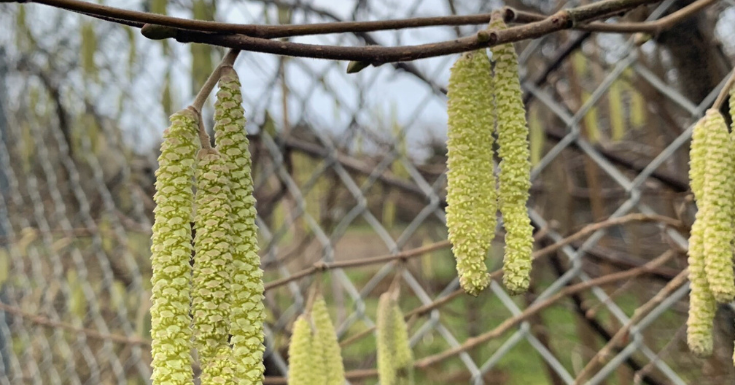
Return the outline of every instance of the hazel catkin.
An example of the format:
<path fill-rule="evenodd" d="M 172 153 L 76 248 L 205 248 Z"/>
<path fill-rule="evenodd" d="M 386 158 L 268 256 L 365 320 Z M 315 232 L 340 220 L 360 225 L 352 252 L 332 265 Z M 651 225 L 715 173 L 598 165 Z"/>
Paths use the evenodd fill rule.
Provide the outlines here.
<path fill-rule="evenodd" d="M 495 122 L 492 100 L 493 87 L 490 62 L 484 49 L 463 54 L 455 63 L 451 70 L 447 95 L 448 131 L 447 150 L 447 197 L 446 222 L 461 286 L 469 294 L 477 296 L 488 284 L 489 280 L 485 259 L 495 233 L 497 205 L 493 160 L 493 133 Z"/>
<path fill-rule="evenodd" d="M 733 174 L 735 163 L 730 139 L 725 121 L 717 109 L 711 109 L 706 112 L 705 123 L 707 151 L 705 157 L 705 165 L 701 204 L 699 209 L 703 212 L 703 222 L 704 232 L 703 239 L 705 262 L 705 270 L 710 289 L 718 302 L 723 303 L 731 302 L 735 297 L 735 279 L 733 272 L 732 252 L 731 245 L 733 238 Z"/>
<path fill-rule="evenodd" d="M 410 385 L 414 384 L 413 354 L 409 342 L 407 327 L 397 302 L 390 293 L 383 293 L 379 300 L 377 312 L 377 348 L 378 372 L 380 383 L 386 385 Z"/>
<path fill-rule="evenodd" d="M 511 43 L 492 46 L 492 58 L 495 63 L 495 93 L 498 122 L 498 135 L 499 155 L 501 159 L 499 178 L 499 206 L 506 232 L 505 241 L 505 253 L 503 263 L 503 283 L 511 294 L 519 294 L 527 291 L 530 281 L 530 272 L 532 265 L 533 230 L 526 206 L 529 197 L 530 181 L 530 152 L 528 140 L 529 135 L 518 72 L 518 63 L 516 51 Z M 501 17 L 494 15 L 490 25 L 490 29 L 505 29 L 506 25 Z"/>
<path fill-rule="evenodd" d="M 312 385 L 317 384 L 316 373 L 320 372 L 319 363 L 314 362 L 313 334 L 311 325 L 306 315 L 302 315 L 297 318 L 294 324 L 288 352 L 289 358 L 288 385 Z"/>
<path fill-rule="evenodd" d="M 713 343 L 713 323 L 716 307 L 716 302 L 710 290 L 705 271 L 704 241 L 704 233 L 703 220 L 705 211 L 701 206 L 696 215 L 695 221 L 691 229 L 688 252 L 689 276 L 691 290 L 687 323 L 687 343 L 691 351 L 699 356 L 707 356 L 712 353 Z M 698 202 L 703 205 L 703 188 L 707 147 L 706 140 L 705 119 L 700 119 L 695 125 L 692 135 L 692 142 L 690 148 L 690 185 Z"/>
<path fill-rule="evenodd" d="M 324 385 L 343 385 L 345 381 L 344 368 L 341 354 L 341 350 L 338 342 L 336 332 L 330 318 L 327 306 L 322 296 L 319 296 L 315 301 L 311 313 L 315 328 L 314 345 L 314 350 L 315 358 L 319 358 L 323 361 L 324 375 Z"/>
<path fill-rule="evenodd" d="M 215 106 L 215 139 L 217 148 L 227 160 L 229 166 L 232 215 L 232 229 L 231 234 L 233 265 L 231 289 L 232 295 L 230 331 L 232 336 L 233 358 L 236 363 L 236 378 L 239 385 L 262 384 L 264 368 L 263 362 L 264 344 L 263 324 L 265 317 L 262 274 L 258 252 L 255 199 L 253 195 L 253 183 L 251 173 L 252 162 L 245 127 L 245 120 L 239 79 L 236 72 L 230 67 L 224 67 L 222 71 Z"/>
<path fill-rule="evenodd" d="M 159 167 L 156 172 L 154 222 L 152 230 L 151 263 L 152 267 L 151 348 L 153 373 L 151 378 L 153 385 L 188 385 L 193 383 L 191 348 L 190 285 L 191 275 L 191 230 L 190 223 L 193 199 L 192 181 L 197 150 L 199 146 L 198 135 L 198 117 L 194 111 L 187 109 L 178 112 L 171 116 L 171 126 L 165 131 L 159 159 Z"/>
<path fill-rule="evenodd" d="M 200 364 L 204 368 L 219 368 L 224 370 L 230 358 L 216 365 L 211 363 L 230 350 L 228 341 L 230 316 L 230 290 L 232 255 L 230 241 L 230 217 L 231 213 L 229 193 L 228 167 L 216 149 L 201 149 L 198 157 L 195 228 L 196 229 L 193 280 L 192 311 L 194 320 L 195 338 Z M 218 377 L 218 373 L 210 373 L 214 377 Z"/>

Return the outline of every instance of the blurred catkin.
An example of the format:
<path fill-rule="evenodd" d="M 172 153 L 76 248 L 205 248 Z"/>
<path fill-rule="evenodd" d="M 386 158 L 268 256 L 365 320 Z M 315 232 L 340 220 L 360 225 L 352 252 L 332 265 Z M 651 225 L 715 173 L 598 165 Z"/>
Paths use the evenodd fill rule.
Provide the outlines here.
<path fill-rule="evenodd" d="M 709 287 L 705 270 L 705 261 L 703 240 L 704 236 L 703 220 L 705 211 L 703 205 L 704 201 L 702 192 L 707 148 L 704 119 L 700 119 L 695 125 L 692 135 L 692 141 L 690 149 L 690 169 L 689 173 L 691 188 L 700 206 L 690 233 L 688 254 L 689 276 L 691 290 L 690 295 L 690 305 L 687 323 L 687 342 L 691 351 L 700 356 L 707 356 L 712 353 L 713 343 L 713 323 L 716 307 L 716 302 Z"/>
<path fill-rule="evenodd" d="M 413 354 L 410 346 L 406 322 L 396 301 L 388 291 L 380 296 L 377 312 L 377 353 L 379 382 L 385 385 L 412 385 L 414 381 Z"/>
<path fill-rule="evenodd" d="M 216 147 L 225 158 L 229 167 L 232 214 L 232 227 L 231 236 L 233 264 L 231 287 L 232 294 L 230 331 L 233 348 L 233 358 L 236 363 L 236 377 L 238 385 L 262 384 L 264 370 L 263 361 L 264 345 L 263 324 L 265 317 L 265 311 L 263 303 L 263 292 L 262 271 L 258 254 L 257 229 L 255 222 L 256 212 L 251 171 L 252 162 L 245 127 L 244 110 L 242 106 L 241 86 L 236 72 L 230 67 L 224 67 L 222 71 L 215 106 L 215 133 Z"/>
<path fill-rule="evenodd" d="M 505 240 L 505 252 L 503 268 L 503 279 L 505 287 L 513 294 L 519 294 L 527 291 L 530 281 L 530 272 L 532 264 L 533 231 L 526 206 L 529 197 L 530 181 L 530 153 L 528 139 L 528 130 L 519 78 L 517 55 L 512 43 L 492 46 L 492 58 L 495 63 L 495 82 L 498 123 L 498 133 L 499 155 L 501 159 L 499 179 L 499 205 L 506 233 Z M 490 24 L 490 29 L 499 30 L 507 28 L 502 18 L 495 15 Z"/>
<path fill-rule="evenodd" d="M 319 363 L 315 361 L 313 345 L 314 341 L 311 325 L 306 315 L 302 315 L 297 318 L 294 324 L 288 352 L 289 358 L 288 385 L 314 385 L 318 383 L 316 376 L 319 371 L 320 367 Z"/>
<path fill-rule="evenodd" d="M 336 332 L 330 318 L 327 306 L 322 296 L 319 296 L 314 302 L 311 314 L 315 326 L 314 349 L 314 353 L 321 356 L 324 363 L 324 375 L 325 379 L 324 384 L 329 385 L 343 385 L 345 382 L 344 368 L 341 354 L 341 350 L 338 342 Z"/>
<path fill-rule="evenodd" d="M 447 197 L 446 219 L 449 240 L 452 244 L 461 286 L 469 294 L 477 296 L 488 284 L 489 280 L 485 259 L 495 233 L 497 202 L 493 162 L 493 135 L 495 120 L 492 98 L 493 88 L 490 62 L 484 49 L 462 54 L 451 69 L 447 97 L 448 126 Z"/>
<path fill-rule="evenodd" d="M 719 111 L 715 109 L 711 109 L 706 112 L 705 123 L 707 151 L 705 157 L 705 165 L 703 186 L 702 190 L 703 198 L 699 208 L 703 213 L 705 269 L 710 289 L 718 302 L 725 303 L 731 302 L 735 297 L 735 279 L 733 272 L 732 252 L 731 245 L 733 238 L 733 182 L 735 161 L 729 134 L 725 121 Z"/>
<path fill-rule="evenodd" d="M 159 159 L 159 168 L 156 172 L 156 185 L 155 201 L 151 264 L 152 268 L 151 349 L 153 371 L 151 380 L 154 385 L 187 385 L 193 383 L 191 348 L 190 286 L 191 270 L 190 266 L 192 233 L 190 223 L 193 201 L 192 182 L 197 151 L 199 147 L 197 114 L 187 108 L 171 116 L 171 126 L 165 131 Z"/>
<path fill-rule="evenodd" d="M 196 344 L 201 367 L 213 369 L 226 369 L 226 364 L 230 362 L 229 356 L 223 363 L 212 364 L 230 349 L 228 342 L 231 298 L 230 287 L 232 258 L 230 240 L 230 219 L 231 213 L 229 193 L 228 167 L 216 149 L 201 149 L 198 157 L 195 228 L 196 228 L 192 303 Z M 217 373 L 210 373 L 213 378 L 220 377 Z"/>

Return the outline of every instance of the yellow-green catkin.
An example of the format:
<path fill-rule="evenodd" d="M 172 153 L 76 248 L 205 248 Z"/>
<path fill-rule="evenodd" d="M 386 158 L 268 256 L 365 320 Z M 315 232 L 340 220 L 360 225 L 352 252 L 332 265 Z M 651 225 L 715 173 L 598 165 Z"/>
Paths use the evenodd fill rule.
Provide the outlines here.
<path fill-rule="evenodd" d="M 707 150 L 705 160 L 704 180 L 702 190 L 703 198 L 699 209 L 703 211 L 705 270 L 710 289 L 718 303 L 730 303 L 735 297 L 735 279 L 733 272 L 732 252 L 731 245 L 733 238 L 733 181 L 735 162 L 733 158 L 734 155 L 727 127 L 724 119 L 718 110 L 712 108 L 706 112 L 705 123 Z"/>
<path fill-rule="evenodd" d="M 315 362 L 314 349 L 313 345 L 314 341 L 311 325 L 306 315 L 300 315 L 294 323 L 288 354 L 289 358 L 288 385 L 313 385 L 317 384 L 316 374 L 320 372 L 318 362 Z"/>
<path fill-rule="evenodd" d="M 396 347 L 394 360 L 396 375 L 396 385 L 410 385 L 414 383 L 413 353 L 411 347 L 406 323 L 397 301 L 393 301 L 393 309 L 392 313 L 394 321 L 395 335 L 394 333 Z"/>
<path fill-rule="evenodd" d="M 258 252 L 255 199 L 253 195 L 253 183 L 251 173 L 252 162 L 245 127 L 245 120 L 239 79 L 235 71 L 229 66 L 222 70 L 215 106 L 215 136 L 217 148 L 229 164 L 232 214 L 232 230 L 231 234 L 233 261 L 232 282 L 231 325 L 230 332 L 232 336 L 233 359 L 236 364 L 236 377 L 238 385 L 262 384 L 264 368 L 263 362 L 264 344 L 263 324 L 265 317 L 262 274 Z"/>
<path fill-rule="evenodd" d="M 494 105 L 492 100 L 493 88 L 490 62 L 484 49 L 463 54 L 451 68 L 447 97 L 448 126 L 447 155 L 447 198 L 446 219 L 449 240 L 452 244 L 460 283 L 466 293 L 477 296 L 490 282 L 485 259 L 495 233 L 497 205 L 493 160 Z"/>
<path fill-rule="evenodd" d="M 200 385 L 228 385 L 233 383 L 234 377 L 234 365 L 232 361 L 231 348 L 227 345 L 218 348 L 214 355 L 212 360 L 207 361 L 201 368 L 202 372 L 200 376 Z"/>
<path fill-rule="evenodd" d="M 414 383 L 413 354 L 409 342 L 407 327 L 397 302 L 390 293 L 385 293 L 380 296 L 377 312 L 377 349 L 378 371 L 380 383 L 386 385 L 410 385 Z"/>
<path fill-rule="evenodd" d="M 193 383 L 191 348 L 190 286 L 191 278 L 191 228 L 190 223 L 193 201 L 192 181 L 197 151 L 199 147 L 197 113 L 187 109 L 171 115 L 171 126 L 165 131 L 159 159 L 159 168 L 156 172 L 156 185 L 153 233 L 151 250 L 152 280 L 151 332 L 152 342 L 152 384 L 181 385 Z"/>
<path fill-rule="evenodd" d="M 230 320 L 230 303 L 231 297 L 230 288 L 232 260 L 230 238 L 230 229 L 231 213 L 229 191 L 228 167 L 223 158 L 216 149 L 202 149 L 199 153 L 196 174 L 197 180 L 195 228 L 196 229 L 193 277 L 192 311 L 194 320 L 195 338 L 200 364 L 204 368 L 225 368 L 230 359 L 214 365 L 210 365 L 229 349 L 228 341 Z M 217 373 L 210 373 L 214 381 L 218 379 Z"/>
<path fill-rule="evenodd" d="M 327 306 L 322 296 L 319 296 L 314 302 L 311 314 L 316 331 L 314 340 L 315 354 L 321 355 L 324 365 L 324 374 L 325 380 L 323 383 L 327 385 L 343 385 L 345 381 L 344 369 L 341 351 L 337 338 L 336 332 L 330 318 Z"/>
<path fill-rule="evenodd" d="M 530 181 L 530 152 L 528 140 L 528 130 L 519 78 L 517 55 L 511 43 L 492 46 L 492 57 L 495 64 L 495 80 L 498 123 L 498 133 L 499 155 L 501 159 L 499 179 L 499 205 L 506 233 L 505 240 L 505 252 L 503 268 L 504 275 L 503 279 L 505 287 L 513 294 L 519 294 L 527 291 L 530 281 L 530 272 L 532 265 L 533 230 L 526 206 L 529 197 Z M 490 29 L 505 29 L 506 25 L 501 17 L 493 17 Z"/>
<path fill-rule="evenodd" d="M 691 351 L 700 356 L 707 356 L 712 353 L 713 345 L 713 324 L 716 308 L 716 302 L 710 289 L 705 270 L 705 260 L 703 240 L 704 236 L 703 218 L 705 211 L 702 206 L 703 202 L 703 188 L 707 147 L 704 119 L 700 119 L 694 127 L 690 149 L 690 169 L 689 173 L 691 188 L 700 206 L 690 233 L 688 255 L 690 289 L 690 300 L 687 324 L 687 342 Z"/>

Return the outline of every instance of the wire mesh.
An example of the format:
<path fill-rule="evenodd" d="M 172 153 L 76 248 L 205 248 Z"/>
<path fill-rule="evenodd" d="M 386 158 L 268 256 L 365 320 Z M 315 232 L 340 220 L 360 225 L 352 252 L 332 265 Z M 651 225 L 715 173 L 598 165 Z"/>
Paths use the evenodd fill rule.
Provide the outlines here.
<path fill-rule="evenodd" d="M 523 297 L 510 297 L 496 281 L 479 299 L 452 295 L 459 287 L 450 250 L 444 248 L 413 259 L 314 274 L 266 291 L 266 374 L 276 384 L 288 371 L 287 345 L 292 323 L 303 309 L 309 286 L 320 281 L 342 341 L 374 327 L 376 300 L 398 273 L 402 284 L 401 306 L 407 310 L 448 300 L 410 321 L 411 343 L 418 359 L 457 348 L 458 355 L 420 370 L 420 383 L 538 383 L 571 384 L 584 365 L 624 326 L 628 335 L 602 362 L 587 383 L 597 384 L 612 380 L 656 384 L 719 383 L 732 376 L 732 309 L 723 305 L 718 319 L 716 355 L 704 361 L 688 354 L 681 330 L 686 320 L 688 285 L 676 286 L 641 318 L 637 311 L 651 302 L 686 265 L 687 230 L 696 209 L 687 197 L 687 150 L 692 126 L 719 93 L 728 66 L 699 97 L 688 86 L 665 41 L 639 42 L 637 37 L 566 32 L 518 44 L 534 159 L 532 197 L 529 207 L 539 249 L 552 244 L 588 224 L 633 213 L 670 217 L 684 224 L 678 227 L 653 223 L 628 223 L 596 230 L 586 239 L 570 243 L 535 263 L 532 291 Z M 95 23 L 94 74 L 82 68 L 85 41 L 78 35 L 84 17 L 33 5 L 2 4 L 0 22 L 3 27 L 0 68 L 0 384 L 148 384 L 150 376 L 150 278 L 149 247 L 156 151 L 171 105 L 184 106 L 193 98 L 191 78 L 201 67 L 185 45 L 147 41 L 112 23 Z M 386 65 L 348 76 L 342 63 L 243 52 L 235 67 L 241 76 L 253 156 L 262 262 L 267 283 L 288 277 L 319 262 L 348 261 L 396 254 L 445 240 L 445 86 L 454 56 Z M 264 1 L 216 2 L 217 20 L 247 23 L 305 23 L 341 20 L 368 20 L 485 12 L 503 5 L 498 2 L 419 0 L 408 2 L 377 0 L 333 3 Z M 392 45 L 436 41 L 470 33 L 479 27 L 444 28 L 303 37 L 294 41 L 340 45 L 375 44 Z M 560 295 L 573 285 L 641 266 L 670 249 L 676 250 L 669 262 L 614 284 L 590 284 L 586 291 Z M 375 367 L 374 342 L 369 336 L 344 346 L 345 366 L 352 372 Z M 716 36 L 732 34 L 723 23 L 732 17 L 732 5 L 723 3 L 718 9 Z M 493 270 L 501 265 L 503 241 L 500 226 L 488 263 Z M 669 12 L 676 2 L 665 0 L 642 17 L 654 20 Z M 506 327 L 473 349 L 461 349 L 464 343 Z M 191 17 L 189 4 L 168 2 L 169 11 Z M 107 3 L 113 5 L 149 10 L 152 4 Z M 581 40 L 570 55 L 555 57 L 575 40 Z M 353 376 L 349 383 L 371 383 L 376 379 Z M 212 119 L 211 105 L 204 110 L 205 119 Z"/>

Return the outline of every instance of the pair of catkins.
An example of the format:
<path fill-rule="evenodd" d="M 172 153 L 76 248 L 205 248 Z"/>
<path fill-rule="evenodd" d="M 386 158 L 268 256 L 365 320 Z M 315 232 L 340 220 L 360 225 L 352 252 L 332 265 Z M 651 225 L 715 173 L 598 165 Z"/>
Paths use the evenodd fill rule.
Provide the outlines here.
<path fill-rule="evenodd" d="M 262 272 L 258 253 L 255 203 L 251 173 L 251 163 L 239 79 L 231 66 L 221 69 L 215 111 L 215 132 L 216 148 L 200 148 L 200 114 L 190 107 L 171 115 L 171 126 L 165 131 L 157 172 L 152 248 L 152 296 L 151 321 L 153 385 L 193 385 L 192 347 L 196 347 L 201 371 L 200 384 L 261 384 L 263 380 L 263 325 L 264 317 Z M 195 224 L 193 267 L 190 263 L 192 256 L 192 218 Z M 195 198 L 192 186 L 196 184 Z"/>
<path fill-rule="evenodd" d="M 693 130 L 690 151 L 690 185 L 696 201 L 698 209 L 690 234 L 688 254 L 690 289 L 690 306 L 687 324 L 687 342 L 691 351 L 700 356 L 709 356 L 713 350 L 713 323 L 716 311 L 717 303 L 731 303 L 735 298 L 735 277 L 733 273 L 733 260 L 732 243 L 734 239 L 733 224 L 735 217 L 733 202 L 735 195 L 735 182 L 732 171 L 735 166 L 735 136 L 729 132 L 724 118 L 717 109 L 710 109 L 702 119 L 698 121 Z M 735 96 L 731 90 L 730 114 L 735 113 Z"/>
<path fill-rule="evenodd" d="M 529 196 L 531 167 L 527 125 L 518 72 L 517 55 L 511 43 L 497 45 L 491 48 L 495 72 L 484 49 L 463 54 L 452 67 L 448 90 L 448 174 L 446 221 L 449 239 L 453 247 L 460 283 L 466 293 L 477 296 L 490 282 L 485 260 L 495 234 L 497 209 L 501 212 L 506 233 L 503 266 L 505 287 L 513 294 L 524 293 L 529 287 L 533 245 L 532 228 L 526 205 Z M 499 186 L 496 192 L 493 161 L 494 132 L 496 124 L 500 159 Z M 503 18 L 494 16 L 489 28 L 498 30 L 506 28 Z"/>
<path fill-rule="evenodd" d="M 346 381 L 340 347 L 324 300 L 320 295 L 314 302 L 312 308 L 297 318 L 294 324 L 289 349 L 289 359 L 290 367 L 288 377 L 288 385 L 342 385 Z M 380 296 L 377 312 L 377 355 L 379 382 L 384 385 L 414 385 L 413 355 L 409 342 L 407 326 L 393 292 L 387 292 Z"/>
<path fill-rule="evenodd" d="M 289 350 L 289 364 L 288 381 L 289 385 L 343 385 L 345 381 L 344 368 L 340 349 L 335 330 L 330 318 L 326 303 L 320 295 L 305 313 L 298 317 L 294 324 Z"/>

